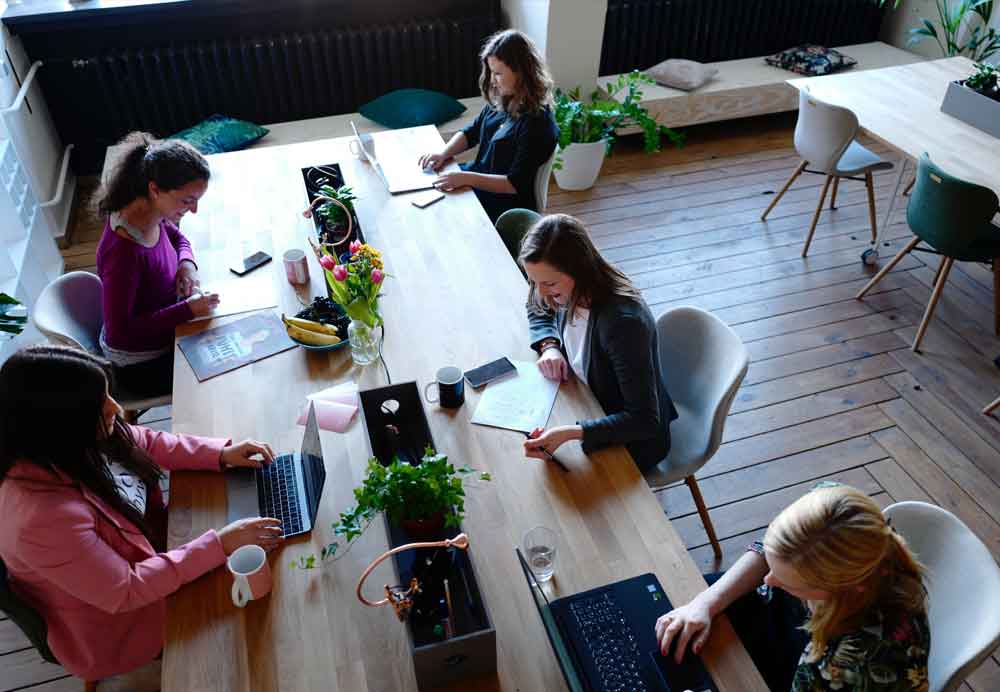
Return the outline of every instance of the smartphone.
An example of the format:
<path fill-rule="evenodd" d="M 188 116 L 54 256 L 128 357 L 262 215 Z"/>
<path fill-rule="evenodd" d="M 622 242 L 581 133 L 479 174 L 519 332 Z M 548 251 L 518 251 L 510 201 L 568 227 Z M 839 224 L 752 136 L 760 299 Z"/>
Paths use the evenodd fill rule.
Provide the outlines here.
<path fill-rule="evenodd" d="M 444 193 L 434 189 L 432 190 L 428 190 L 415 195 L 411 201 L 414 206 L 423 209 L 440 200 L 445 197 Z"/>
<path fill-rule="evenodd" d="M 468 371 L 464 373 L 465 378 L 473 388 L 479 388 L 490 382 L 506 376 L 512 373 L 516 372 L 516 368 L 507 357 L 502 357 L 498 359 L 486 364 Z"/>
<path fill-rule="evenodd" d="M 230 271 L 239 276 L 242 276 L 259 267 L 271 261 L 272 257 L 263 251 L 259 251 L 243 259 L 241 263 L 234 264 L 230 267 Z"/>

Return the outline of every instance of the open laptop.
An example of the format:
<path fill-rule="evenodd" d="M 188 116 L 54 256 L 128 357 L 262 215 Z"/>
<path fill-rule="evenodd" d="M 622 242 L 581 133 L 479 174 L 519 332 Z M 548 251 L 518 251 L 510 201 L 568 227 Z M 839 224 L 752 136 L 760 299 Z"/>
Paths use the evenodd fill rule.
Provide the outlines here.
<path fill-rule="evenodd" d="M 568 687 L 573 692 L 604 692 L 614 690 L 670 692 L 717 690 L 700 659 L 689 652 L 680 665 L 660 654 L 655 634 L 655 620 L 673 608 L 655 575 L 650 573 L 549 602 L 541 586 L 534 577 L 520 549 L 516 548 L 516 552 L 529 587 Z"/>
<path fill-rule="evenodd" d="M 241 518 L 261 516 L 278 518 L 282 521 L 283 536 L 288 537 L 309 533 L 314 525 L 326 477 L 324 461 L 315 410 L 311 402 L 300 453 L 286 454 L 276 457 L 273 462 L 258 469 L 230 469 L 226 471 L 227 520 L 231 522 Z"/>
<path fill-rule="evenodd" d="M 433 188 L 439 173 L 421 168 L 419 164 L 419 157 L 402 149 L 398 151 L 390 146 L 383 148 L 378 159 L 375 153 L 374 140 L 371 135 L 360 135 L 352 120 L 351 125 L 354 137 L 364 156 L 382 178 L 391 194 L 396 194 Z"/>

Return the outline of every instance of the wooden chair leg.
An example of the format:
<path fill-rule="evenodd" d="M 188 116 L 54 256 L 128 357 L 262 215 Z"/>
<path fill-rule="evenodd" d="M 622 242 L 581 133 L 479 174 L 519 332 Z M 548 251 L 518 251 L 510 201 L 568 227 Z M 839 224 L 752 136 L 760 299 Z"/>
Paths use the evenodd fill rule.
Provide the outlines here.
<path fill-rule="evenodd" d="M 903 196 L 908 196 L 915 184 L 916 180 L 915 176 L 906 187 L 903 192 Z"/>
<path fill-rule="evenodd" d="M 721 560 L 722 556 L 722 551 L 709 515 L 695 477 L 693 475 L 685 477 L 685 482 L 689 488 L 702 521 L 717 560 Z"/>
<path fill-rule="evenodd" d="M 766 220 L 766 217 L 797 178 L 804 170 L 807 164 L 807 161 L 802 161 L 789 178 L 784 185 L 772 200 L 760 217 L 762 221 Z"/>
<path fill-rule="evenodd" d="M 983 409 L 982 413 L 986 415 L 990 415 L 995 409 L 1000 408 L 1000 396 L 992 402 Z"/>
<path fill-rule="evenodd" d="M 936 282 L 922 320 L 918 328 L 911 350 L 915 352 L 919 351 L 919 346 L 925 333 L 942 292 L 953 263 L 955 259 L 948 257 L 943 257 L 942 262 L 943 266 L 938 281 Z"/>
<path fill-rule="evenodd" d="M 836 209 L 836 199 L 840 180 L 840 176 L 834 178 L 831 197 L 830 204 L 830 210 Z"/>
<path fill-rule="evenodd" d="M 920 238 L 915 236 L 896 256 L 880 269 L 878 273 L 855 295 L 856 299 L 860 300 L 872 288 L 906 256 L 920 242 Z"/>
<path fill-rule="evenodd" d="M 834 177 L 828 175 L 825 180 L 817 207 L 810 226 L 801 255 L 802 257 L 806 257 L 821 213 L 830 184 Z"/>
<path fill-rule="evenodd" d="M 873 180 L 873 174 L 869 171 L 865 176 L 868 200 L 870 222 L 872 238 L 873 245 L 877 239 L 877 224 L 876 217 L 875 198 Z"/>

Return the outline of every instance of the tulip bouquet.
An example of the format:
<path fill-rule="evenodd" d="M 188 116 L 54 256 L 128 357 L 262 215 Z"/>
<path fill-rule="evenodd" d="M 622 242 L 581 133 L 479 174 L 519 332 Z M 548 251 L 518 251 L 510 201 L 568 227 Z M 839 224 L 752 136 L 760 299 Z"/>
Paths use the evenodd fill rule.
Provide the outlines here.
<path fill-rule="evenodd" d="M 380 252 L 368 245 L 354 240 L 349 247 L 349 260 L 342 264 L 324 248 L 320 251 L 319 262 L 323 268 L 332 299 L 341 305 L 352 320 L 360 322 L 372 329 L 384 322 L 378 310 L 378 301 L 380 289 L 385 277 L 384 265 Z"/>

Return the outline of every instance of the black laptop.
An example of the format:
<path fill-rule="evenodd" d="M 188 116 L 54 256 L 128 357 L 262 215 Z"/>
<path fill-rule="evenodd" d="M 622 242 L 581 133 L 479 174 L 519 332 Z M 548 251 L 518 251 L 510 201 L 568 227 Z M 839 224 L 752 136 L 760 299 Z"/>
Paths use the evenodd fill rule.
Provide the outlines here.
<path fill-rule="evenodd" d="M 257 469 L 236 468 L 226 470 L 227 519 L 231 522 L 241 518 L 260 516 L 278 518 L 282 523 L 283 536 L 289 537 L 307 533 L 312 530 L 318 510 L 326 477 L 325 465 L 314 407 L 310 402 L 301 451 L 277 456 L 272 463 Z"/>
<path fill-rule="evenodd" d="M 535 579 L 520 549 L 515 550 L 568 687 L 573 692 L 672 692 L 717 690 L 699 658 L 689 652 L 679 666 L 671 658 L 660 656 L 654 628 L 658 618 L 673 608 L 655 575 L 650 573 L 549 602 L 541 586 Z"/>

